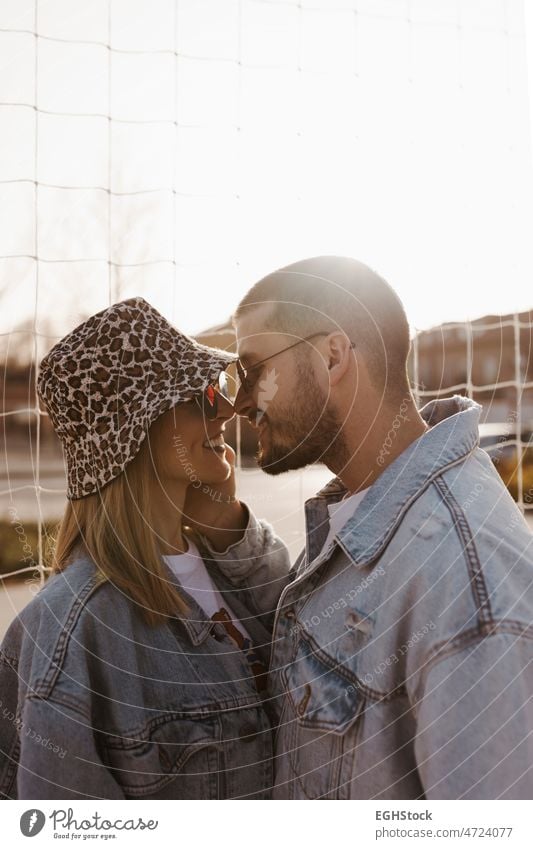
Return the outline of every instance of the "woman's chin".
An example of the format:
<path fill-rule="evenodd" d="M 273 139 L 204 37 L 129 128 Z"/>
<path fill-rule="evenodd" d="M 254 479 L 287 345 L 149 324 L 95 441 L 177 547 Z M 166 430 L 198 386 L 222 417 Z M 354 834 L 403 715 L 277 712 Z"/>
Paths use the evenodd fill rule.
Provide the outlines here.
<path fill-rule="evenodd" d="M 202 471 L 199 475 L 205 484 L 220 483 L 224 482 L 231 475 L 231 466 L 229 462 L 226 458 L 226 453 L 218 452 L 211 452 L 213 456 L 207 460 L 202 464 Z"/>

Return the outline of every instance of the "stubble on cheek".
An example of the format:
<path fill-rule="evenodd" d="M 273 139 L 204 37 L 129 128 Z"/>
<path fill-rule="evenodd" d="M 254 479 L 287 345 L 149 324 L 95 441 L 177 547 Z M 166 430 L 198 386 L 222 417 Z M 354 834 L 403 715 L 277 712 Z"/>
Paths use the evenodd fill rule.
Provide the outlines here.
<path fill-rule="evenodd" d="M 308 429 L 306 424 L 299 419 L 295 422 L 286 416 L 277 414 L 275 426 L 270 419 L 266 422 L 260 439 L 257 456 L 257 460 L 263 470 L 271 474 L 275 474 L 303 467 L 314 460 L 308 460 L 307 456 L 311 447 L 308 442 Z"/>
<path fill-rule="evenodd" d="M 333 462 L 337 463 L 346 452 L 346 448 L 341 425 L 333 411 L 327 407 L 327 399 L 320 396 L 320 392 L 316 386 L 311 385 L 306 375 L 300 382 L 300 398 L 294 398 L 289 410 L 276 411 L 274 426 L 267 414 L 265 446 L 260 443 L 257 460 L 262 469 L 269 474 L 278 474 L 285 471 L 299 469 L 317 462 L 322 462 L 328 465 Z"/>

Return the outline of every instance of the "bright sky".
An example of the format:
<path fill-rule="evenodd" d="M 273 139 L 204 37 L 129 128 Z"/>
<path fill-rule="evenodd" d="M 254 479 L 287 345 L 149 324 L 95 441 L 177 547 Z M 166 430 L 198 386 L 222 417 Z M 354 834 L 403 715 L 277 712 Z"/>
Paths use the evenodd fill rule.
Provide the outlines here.
<path fill-rule="evenodd" d="M 36 223 L 39 263 L 38 328 L 49 322 L 61 333 L 109 302 L 108 250 L 114 262 L 129 266 L 113 272 L 113 300 L 141 293 L 185 331 L 192 333 L 224 320 L 249 286 L 268 271 L 306 255 L 344 252 L 371 264 L 395 286 L 404 301 L 414 327 L 533 307 L 533 168 L 530 115 L 533 84 L 533 0 L 526 0 L 529 64 L 527 68 L 523 0 L 313 0 L 299 5 L 273 0 L 179 0 L 177 25 L 174 29 L 175 0 L 112 0 L 110 78 L 109 51 L 97 43 L 108 41 L 108 0 L 43 0 L 39 4 L 39 55 L 36 81 L 33 30 L 33 2 L 0 0 L 0 28 L 23 32 L 0 33 L 0 103 L 22 104 L 0 108 L 0 181 L 40 180 L 38 210 L 31 181 L 0 184 L 0 256 L 35 255 Z M 20 258 L 0 261 L 0 333 L 31 315 L 35 299 L 35 262 Z M 34 96 L 40 108 L 36 149 Z M 108 174 L 114 194 L 108 205 Z"/>

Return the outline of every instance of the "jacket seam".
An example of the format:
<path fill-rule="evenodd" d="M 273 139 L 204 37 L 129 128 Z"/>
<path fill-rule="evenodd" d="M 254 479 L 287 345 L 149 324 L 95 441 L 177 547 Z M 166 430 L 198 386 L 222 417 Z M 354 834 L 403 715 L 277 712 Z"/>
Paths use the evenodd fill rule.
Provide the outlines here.
<path fill-rule="evenodd" d="M 73 711 L 85 720 L 91 722 L 91 715 L 85 709 L 78 701 L 69 697 L 64 694 L 58 694 L 56 691 L 52 696 L 44 697 L 38 694 L 37 689 L 34 687 L 34 691 L 26 695 L 25 701 L 42 701 L 54 705 L 65 707 Z"/>
<path fill-rule="evenodd" d="M 249 611 L 259 618 L 265 617 L 272 618 L 274 612 L 268 613 L 260 609 L 258 604 L 256 603 L 254 591 L 250 585 L 250 575 L 247 574 L 243 575 L 235 575 L 231 581 L 237 580 L 240 585 L 233 584 L 229 591 L 236 591 L 244 594 L 245 600 L 245 606 L 249 608 Z M 225 560 L 220 563 L 217 559 L 217 554 L 223 554 L 227 552 L 218 553 L 210 549 L 207 544 L 204 544 L 202 536 L 198 534 L 195 541 L 202 557 L 206 563 L 219 570 L 228 581 L 229 579 L 224 570 Z M 248 544 L 248 552 L 239 559 L 253 559 L 258 558 L 263 560 L 265 555 L 259 557 L 259 553 L 264 550 L 264 537 L 265 529 L 259 520 L 258 529 L 262 535 L 260 541 L 255 544 Z M 263 626 L 271 633 L 272 629 L 271 624 Z M 238 542 L 232 546 L 243 545 L 243 539 Z M 222 593 L 226 591 L 219 588 Z M 259 568 L 265 564 L 261 563 Z"/>
<path fill-rule="evenodd" d="M 311 635 L 307 634 L 302 637 L 302 641 L 307 643 L 311 648 L 314 656 L 326 664 L 340 676 L 357 688 L 360 693 L 373 701 L 388 702 L 392 701 L 406 694 L 406 688 L 403 681 L 390 691 L 381 691 L 373 689 L 363 682 L 357 674 L 347 667 L 337 661 L 321 648 Z M 286 670 L 282 670 L 282 676 L 283 676 Z"/>
<path fill-rule="evenodd" d="M 18 729 L 14 725 L 15 731 L 11 736 L 12 740 L 9 752 L 0 750 L 0 753 L 9 761 L 0 783 L 0 795 L 11 798 L 9 795 L 15 786 L 18 767 L 20 748 L 20 737 Z M 0 648 L 0 661 L 11 670 L 17 674 L 18 666 L 18 659 L 10 656 Z"/>
<path fill-rule="evenodd" d="M 482 566 L 480 561 L 472 532 L 465 514 L 446 483 L 442 477 L 437 477 L 434 482 L 442 497 L 452 517 L 455 529 L 461 541 L 470 579 L 470 584 L 477 610 L 479 627 L 483 630 L 489 628 L 493 621 L 493 615 Z"/>
<path fill-rule="evenodd" d="M 533 627 L 518 620 L 492 620 L 490 627 L 477 625 L 462 632 L 450 639 L 441 641 L 434 646 L 423 664 L 419 683 L 415 691 L 415 704 L 420 700 L 419 692 L 424 690 L 426 679 L 429 673 L 440 661 L 444 660 L 470 646 L 491 636 L 502 634 L 510 634 L 533 641 Z"/>
<path fill-rule="evenodd" d="M 407 513 L 418 500 L 443 473 L 465 461 L 478 447 L 477 443 L 460 456 L 452 460 L 433 472 L 423 481 L 415 492 L 401 505 L 377 540 L 370 543 L 361 555 L 361 559 L 357 561 L 350 549 L 349 539 L 354 532 L 350 531 L 345 539 L 341 540 L 338 534 L 336 538 L 340 546 L 347 553 L 355 567 L 360 568 L 372 565 L 383 553 L 392 540 L 398 528 L 403 521 Z"/>
<path fill-rule="evenodd" d="M 35 695 L 47 697 L 51 694 L 61 670 L 61 664 L 64 659 L 73 630 L 87 602 L 93 593 L 97 591 L 106 581 L 99 575 L 93 575 L 79 591 L 69 611 L 67 619 L 61 630 L 58 640 L 47 671 L 42 680 L 33 689 Z"/>
<path fill-rule="evenodd" d="M 10 656 L 1 649 L 0 650 L 0 661 L 11 668 L 16 672 L 18 668 L 19 660 L 18 658 Z"/>
<path fill-rule="evenodd" d="M 0 792 L 6 796 L 16 787 L 16 778 L 17 776 L 21 745 L 19 736 L 17 732 L 11 752 L 8 756 L 9 763 L 4 778 L 0 787 Z M 2 754 L 6 755 L 4 751 Z"/>
<path fill-rule="evenodd" d="M 244 710 L 264 709 L 263 701 L 258 700 L 248 703 L 245 699 L 243 704 L 238 704 L 242 700 L 237 699 L 210 706 L 200 706 L 196 709 L 180 710 L 169 711 L 152 718 L 133 728 L 116 730 L 105 729 L 98 729 L 99 734 L 109 748 L 118 749 L 134 749 L 151 741 L 151 734 L 159 728 L 169 723 L 183 721 L 207 721 L 211 723 L 221 720 L 223 714 Z"/>

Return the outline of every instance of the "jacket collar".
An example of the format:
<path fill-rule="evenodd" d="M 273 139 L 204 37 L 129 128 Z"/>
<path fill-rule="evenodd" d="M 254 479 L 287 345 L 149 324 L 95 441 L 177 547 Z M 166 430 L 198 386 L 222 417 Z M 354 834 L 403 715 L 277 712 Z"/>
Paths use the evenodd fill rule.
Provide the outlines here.
<path fill-rule="evenodd" d="M 210 619 L 206 619 L 206 615 L 194 597 L 184 590 L 178 579 L 164 559 L 160 558 L 167 582 L 175 587 L 183 598 L 188 608 L 188 616 L 182 616 L 178 614 L 175 619 L 168 618 L 167 623 L 169 627 L 182 629 L 193 646 L 197 646 L 204 642 L 217 625 Z M 211 554 L 205 549 L 200 538 L 195 535 L 195 541 L 204 560 L 211 577 L 222 595 L 233 590 L 233 596 L 228 597 L 228 605 L 239 605 L 239 613 L 244 616 L 240 608 L 240 603 L 234 601 L 235 595 L 234 588 L 225 586 L 222 574 L 207 561 Z M 79 563 L 83 561 L 89 568 L 88 575 L 94 585 L 94 576 L 95 564 L 82 543 L 78 543 L 73 552 L 72 559 Z M 81 588 L 84 592 L 90 587 L 87 580 Z M 76 575 L 83 576 L 79 568 Z M 72 590 L 72 578 L 68 588 Z M 261 633 L 260 637 L 264 638 L 265 634 Z M 80 591 L 76 589 L 76 596 Z"/>
<path fill-rule="evenodd" d="M 184 616 L 178 615 L 176 620 L 185 632 L 191 643 L 195 646 L 200 645 L 208 636 L 214 625 L 212 620 L 206 619 L 206 615 L 194 597 L 184 590 L 178 579 L 164 559 L 161 558 L 162 564 L 168 580 L 177 589 L 187 605 L 188 609 L 188 615 Z M 168 622 L 171 626 L 174 620 L 169 619 Z"/>
<path fill-rule="evenodd" d="M 462 460 L 479 445 L 478 425 L 481 406 L 472 400 L 461 396 L 455 395 L 449 398 L 428 402 L 419 413 L 431 428 L 412 443 L 388 466 L 371 487 L 355 513 L 342 528 L 335 538 L 357 566 L 363 566 L 376 558 L 386 546 L 406 511 L 431 482 L 436 477 L 446 468 Z M 347 492 L 339 478 L 334 478 L 315 497 L 324 503 L 318 512 L 325 511 L 327 504 L 340 499 Z M 305 503 L 307 515 L 319 506 L 314 498 Z M 311 562 L 314 552 L 309 549 L 307 563 Z M 321 522 L 326 526 L 321 534 L 327 535 L 327 522 Z"/>
<path fill-rule="evenodd" d="M 214 584 L 232 612 L 243 624 L 257 649 L 270 643 L 270 634 L 258 619 L 244 604 L 235 588 L 217 567 L 216 560 L 203 543 L 200 535 L 194 533 L 194 540 L 203 559 L 207 570 Z M 169 581 L 176 587 L 188 606 L 188 616 L 178 616 L 177 621 L 182 628 L 193 645 L 197 646 L 204 642 L 211 633 L 222 627 L 208 618 L 194 597 L 185 591 L 176 577 L 166 562 L 162 560 L 163 566 Z"/>

